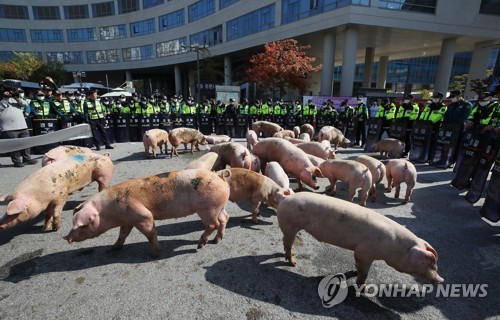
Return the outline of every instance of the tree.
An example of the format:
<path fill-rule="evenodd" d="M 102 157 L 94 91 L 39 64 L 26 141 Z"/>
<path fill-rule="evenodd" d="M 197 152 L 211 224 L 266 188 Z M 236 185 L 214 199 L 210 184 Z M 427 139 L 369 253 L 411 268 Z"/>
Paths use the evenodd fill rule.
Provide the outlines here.
<path fill-rule="evenodd" d="M 64 65 L 59 62 L 55 63 L 51 62 L 46 63 L 30 53 L 21 53 L 13 52 L 16 58 L 11 61 L 0 63 L 0 78 L 4 79 L 8 78 L 27 81 L 38 82 L 42 81 L 46 76 L 50 76 L 58 83 L 63 83 L 65 72 Z"/>
<path fill-rule="evenodd" d="M 460 75 L 457 75 L 452 78 L 452 82 L 450 84 L 450 90 L 457 90 L 464 91 L 466 87 L 466 85 L 468 78 L 468 74 L 464 74 Z"/>
<path fill-rule="evenodd" d="M 287 88 L 296 88 L 302 93 L 306 91 L 307 87 L 306 79 L 308 74 L 320 71 L 322 66 L 313 67 L 312 64 L 317 58 L 306 56 L 306 50 L 310 49 L 311 45 L 299 46 L 298 41 L 294 39 L 288 39 L 265 44 L 265 52 L 256 54 L 251 57 L 250 62 L 252 65 L 247 71 L 248 81 L 256 83 L 262 89 L 270 89 L 274 90 L 279 89 L 280 97 L 285 96 Z"/>

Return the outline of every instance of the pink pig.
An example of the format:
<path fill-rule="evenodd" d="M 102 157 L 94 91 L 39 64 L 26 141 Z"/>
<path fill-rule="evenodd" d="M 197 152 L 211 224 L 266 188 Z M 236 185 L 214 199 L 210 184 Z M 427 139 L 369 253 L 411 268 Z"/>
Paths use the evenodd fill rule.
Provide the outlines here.
<path fill-rule="evenodd" d="M 165 154 L 167 151 L 168 139 L 168 132 L 164 130 L 160 129 L 152 129 L 145 132 L 143 136 L 143 143 L 147 159 L 149 156 L 149 148 L 153 149 L 152 150 L 153 158 L 157 158 L 156 149 L 158 146 L 160 149 L 160 153 L 163 153 L 163 145 L 165 149 Z"/>
<path fill-rule="evenodd" d="M 281 187 L 285 189 L 290 189 L 289 177 L 288 176 L 283 169 L 277 162 L 273 161 L 270 162 L 266 164 L 265 175 L 271 179 L 275 182 Z"/>
<path fill-rule="evenodd" d="M 410 162 L 406 160 L 402 159 L 392 159 L 387 162 L 386 167 L 386 175 L 388 184 L 386 191 L 391 193 L 392 187 L 396 187 L 395 198 L 399 198 L 400 190 L 400 185 L 404 182 L 407 186 L 405 198 L 403 204 L 410 202 L 411 200 L 412 191 L 416 183 L 417 177 L 417 172 L 415 166 Z"/>
<path fill-rule="evenodd" d="M 330 143 L 327 141 L 323 141 L 321 142 L 305 142 L 297 144 L 296 145 L 296 146 L 304 151 L 308 154 L 310 154 L 321 158 L 325 160 L 330 159 L 335 159 L 335 150 L 334 150 L 330 147 Z"/>
<path fill-rule="evenodd" d="M 60 146 L 52 149 L 44 154 L 42 161 L 42 167 L 43 167 L 60 159 L 76 154 L 91 154 L 94 152 L 90 149 L 85 147 L 74 146 L 70 145 Z"/>
<path fill-rule="evenodd" d="M 356 161 L 361 163 L 365 165 L 370 171 L 372 175 L 372 186 L 369 193 L 371 197 L 373 203 L 376 199 L 376 185 L 382 181 L 386 174 L 386 169 L 384 164 L 378 160 L 372 157 L 365 155 L 361 155 L 356 158 Z"/>
<path fill-rule="evenodd" d="M 262 132 L 265 137 L 271 137 L 276 133 L 283 130 L 283 128 L 279 125 L 275 123 L 267 121 L 257 121 L 252 124 L 252 129 L 256 134 L 258 138 Z"/>
<path fill-rule="evenodd" d="M 191 152 L 193 155 L 195 147 L 199 152 L 199 145 L 206 145 L 207 142 L 203 134 L 199 131 L 195 129 L 189 128 L 179 127 L 181 128 L 176 128 L 171 131 L 169 135 L 169 141 L 172 146 L 172 156 L 178 156 L 178 152 L 177 149 L 180 144 L 184 144 L 185 149 L 187 149 L 187 144 L 190 143 L 191 145 Z"/>
<path fill-rule="evenodd" d="M 232 141 L 232 138 L 226 135 L 204 135 L 205 138 L 209 145 L 210 144 L 218 144 Z"/>
<path fill-rule="evenodd" d="M 354 251 L 355 263 L 358 274 L 356 283 L 360 285 L 365 284 L 371 265 L 375 260 L 383 260 L 390 266 L 397 270 L 432 283 L 443 283 L 444 279 L 438 275 L 438 255 L 435 249 L 428 243 L 400 224 L 376 212 L 339 199 L 333 198 L 319 194 L 302 192 L 293 194 L 281 200 L 277 212 L 279 226 L 283 233 L 283 241 L 286 259 L 295 267 L 296 262 L 291 250 L 297 233 L 301 230 L 305 230 L 319 241 L 331 244 L 346 249 Z"/>
<path fill-rule="evenodd" d="M 306 153 L 285 139 L 275 138 L 266 138 L 255 145 L 254 154 L 260 158 L 264 162 L 277 161 L 286 172 L 294 175 L 297 179 L 300 188 L 302 187 L 301 180 L 309 186 L 315 189 L 319 189 L 319 186 L 317 182 L 317 177 L 321 177 L 323 176 L 320 169 L 312 164 L 308 158 Z M 265 166 L 263 163 L 262 166 L 265 171 Z"/>
<path fill-rule="evenodd" d="M 203 169 L 211 171 L 215 170 L 219 170 L 220 166 L 220 155 L 214 152 L 208 152 L 203 155 L 199 158 L 190 163 L 186 168 L 187 169 Z"/>
<path fill-rule="evenodd" d="M 314 127 L 310 124 L 307 123 L 302 125 L 301 124 L 300 131 L 301 134 L 306 133 L 308 134 L 310 139 L 312 139 L 314 136 Z"/>
<path fill-rule="evenodd" d="M 0 201 L 9 201 L 6 214 L 0 220 L 0 229 L 6 229 L 35 218 L 44 210 L 45 216 L 44 231 L 52 229 L 57 231 L 60 227 L 61 213 L 69 195 L 78 190 L 82 189 L 93 181 L 97 181 L 99 185 L 99 190 L 103 190 L 110 185 L 114 167 L 109 157 L 96 154 L 76 154 L 59 160 L 54 163 L 41 168 L 30 175 L 10 194 L 0 198 Z"/>
<path fill-rule="evenodd" d="M 248 130 L 247 134 L 246 135 L 247 149 L 251 151 L 256 143 L 258 142 L 258 140 L 256 132 L 252 130 Z"/>
<path fill-rule="evenodd" d="M 323 142 L 321 141 L 326 140 L 333 144 L 336 150 L 339 145 L 344 148 L 347 148 L 350 143 L 350 140 L 349 140 L 343 135 L 341 131 L 334 127 L 330 126 L 325 126 L 320 129 L 318 136 L 318 142 Z"/>
<path fill-rule="evenodd" d="M 242 145 L 238 143 L 232 142 L 227 142 L 211 146 L 208 150 L 212 152 L 218 153 L 220 157 L 220 166 L 223 170 L 229 164 L 232 168 L 236 167 L 241 168 L 252 169 L 252 159 L 250 151 Z"/>
<path fill-rule="evenodd" d="M 134 226 L 146 236 L 151 245 L 153 257 L 158 257 L 160 249 L 154 224 L 154 220 L 158 220 L 178 218 L 197 213 L 205 226 L 205 230 L 198 243 L 199 250 L 205 245 L 213 231 L 218 230 L 213 243 L 217 243 L 223 238 L 227 222 L 229 217 L 225 209 L 230 193 L 228 183 L 215 173 L 207 170 L 197 169 L 174 171 L 153 176 L 128 180 L 103 191 L 94 196 L 74 209 L 73 226 L 68 235 L 64 237 L 69 243 L 82 241 L 96 237 L 112 228 L 120 227 L 119 237 L 111 249 L 117 250 L 122 248 L 126 238 Z M 224 170 L 223 175 L 224 179 L 228 179 L 232 173 L 228 170 Z"/>

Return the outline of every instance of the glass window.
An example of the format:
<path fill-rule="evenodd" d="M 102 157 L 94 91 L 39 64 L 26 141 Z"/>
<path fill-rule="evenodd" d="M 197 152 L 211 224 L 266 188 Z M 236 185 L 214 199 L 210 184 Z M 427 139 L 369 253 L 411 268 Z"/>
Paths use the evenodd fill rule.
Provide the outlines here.
<path fill-rule="evenodd" d="M 139 0 L 118 0 L 118 10 L 119 14 L 122 14 L 137 11 L 139 10 Z"/>
<path fill-rule="evenodd" d="M 26 33 L 24 29 L 16 29 L 0 28 L 0 41 L 7 42 L 27 42 Z"/>
<path fill-rule="evenodd" d="M 285 24 L 329 11 L 351 5 L 367 6 L 371 5 L 369 0 L 282 0 L 282 23 Z"/>
<path fill-rule="evenodd" d="M 172 40 L 159 43 L 156 44 L 156 54 L 157 58 L 164 57 L 181 53 L 185 52 L 185 50 L 181 47 L 186 45 L 186 37 L 185 37 L 174 40 Z"/>
<path fill-rule="evenodd" d="M 233 40 L 241 37 L 255 33 L 275 27 L 275 5 L 273 4 L 268 6 L 239 17 L 235 19 L 228 21 L 226 25 L 227 29 L 227 41 Z"/>
<path fill-rule="evenodd" d="M 143 0 L 143 9 L 145 9 L 156 6 L 160 5 L 164 3 L 164 0 Z"/>
<path fill-rule="evenodd" d="M 190 36 L 190 44 L 194 45 L 195 44 L 213 46 L 222 43 L 222 26 L 218 26 L 213 28 L 194 34 Z"/>
<path fill-rule="evenodd" d="M 22 19 L 29 20 L 28 8 L 27 6 L 13 5 L 0 5 L 0 18 L 11 19 Z"/>
<path fill-rule="evenodd" d="M 480 13 L 485 14 L 500 15 L 500 1 L 496 0 L 481 0 Z"/>
<path fill-rule="evenodd" d="M 59 20 L 60 18 L 59 6 L 33 6 L 32 9 L 33 9 L 33 13 L 34 19 L 39 20 Z"/>
<path fill-rule="evenodd" d="M 154 58 L 154 54 L 153 45 L 145 45 L 145 46 L 126 48 L 123 49 L 123 61 L 132 61 L 143 60 L 152 59 Z"/>
<path fill-rule="evenodd" d="M 174 12 L 159 17 L 159 31 L 164 31 L 170 29 L 171 29 L 184 25 L 184 9 L 181 9 Z"/>
<path fill-rule="evenodd" d="M 126 38 L 127 36 L 127 32 L 126 25 L 124 24 L 123 25 L 109 26 L 105 27 L 101 27 L 99 28 L 100 40 L 110 40 L 115 39 Z"/>
<path fill-rule="evenodd" d="M 88 6 L 86 5 L 76 5 L 74 6 L 64 6 L 65 19 L 84 19 L 89 18 Z"/>
<path fill-rule="evenodd" d="M 379 5 L 380 8 L 384 8 L 388 9 L 397 10 L 417 12 L 430 13 L 435 13 L 436 4 L 437 0 L 380 0 Z"/>
<path fill-rule="evenodd" d="M 114 1 L 110 1 L 108 2 L 104 2 L 93 4 L 92 5 L 93 16 L 94 18 L 99 17 L 113 16 L 115 14 L 114 7 Z"/>
<path fill-rule="evenodd" d="M 219 0 L 219 6 L 220 8 L 218 9 L 223 9 L 239 1 L 240 0 Z"/>
<path fill-rule="evenodd" d="M 14 53 L 13 51 L 0 51 L 0 61 L 10 61 L 16 59 L 17 57 Z M 41 52 L 31 52 L 15 51 L 18 53 L 24 53 L 24 54 L 28 53 L 41 61 L 43 56 Z"/>
<path fill-rule="evenodd" d="M 87 63 L 92 64 L 111 63 L 115 63 L 120 61 L 119 56 L 119 51 L 116 49 L 113 49 L 109 50 L 87 51 Z"/>
<path fill-rule="evenodd" d="M 70 64 L 82 64 L 84 63 L 83 58 L 83 52 L 81 51 L 67 51 L 63 52 L 47 52 L 46 54 L 48 63 L 49 62 L 59 63 Z"/>
<path fill-rule="evenodd" d="M 151 19 L 145 20 L 133 23 L 130 23 L 130 33 L 131 37 L 139 36 L 154 33 L 156 32 L 155 27 L 155 19 L 153 18 Z"/>
<path fill-rule="evenodd" d="M 189 22 L 193 22 L 203 18 L 215 12 L 215 0 L 201 0 L 193 4 L 188 7 L 188 12 Z"/>
<path fill-rule="evenodd" d="M 68 42 L 80 42 L 93 41 L 97 40 L 96 37 L 94 28 L 83 28 L 81 29 L 67 29 L 67 34 Z"/>
<path fill-rule="evenodd" d="M 34 43 L 60 43 L 64 42 L 63 34 L 63 30 L 59 29 L 34 29 L 30 30 L 31 37 L 31 41 Z"/>

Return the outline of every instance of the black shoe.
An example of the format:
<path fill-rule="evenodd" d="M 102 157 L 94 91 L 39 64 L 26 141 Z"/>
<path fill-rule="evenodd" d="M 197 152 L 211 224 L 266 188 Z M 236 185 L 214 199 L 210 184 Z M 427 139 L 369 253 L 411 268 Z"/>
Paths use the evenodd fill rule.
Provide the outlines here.
<path fill-rule="evenodd" d="M 108 145 L 104 148 L 107 149 L 113 149 L 115 148 L 110 145 Z"/>
<path fill-rule="evenodd" d="M 101 150 L 100 146 L 97 146 L 95 147 L 96 151 L 100 151 Z"/>
<path fill-rule="evenodd" d="M 26 160 L 25 159 L 24 164 L 33 165 L 38 163 L 38 161 L 34 159 L 28 159 L 30 160 Z"/>
<path fill-rule="evenodd" d="M 24 167 L 25 165 L 21 162 L 17 162 L 19 163 L 14 163 L 14 167 Z"/>

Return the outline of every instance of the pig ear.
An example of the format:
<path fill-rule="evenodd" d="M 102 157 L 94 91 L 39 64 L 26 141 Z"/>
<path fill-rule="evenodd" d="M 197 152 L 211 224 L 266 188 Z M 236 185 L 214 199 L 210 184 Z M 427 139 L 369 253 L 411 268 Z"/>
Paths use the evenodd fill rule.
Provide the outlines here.
<path fill-rule="evenodd" d="M 321 171 L 318 167 L 314 167 L 314 172 L 317 177 L 324 178 L 324 176 Z"/>
<path fill-rule="evenodd" d="M 5 195 L 1 197 L 0 198 L 0 202 L 8 202 L 12 200 L 12 196 L 8 194 L 6 195 Z"/>
<path fill-rule="evenodd" d="M 225 181 L 227 182 L 231 176 L 231 171 L 228 169 L 225 169 L 218 171 L 219 176 Z"/>
<path fill-rule="evenodd" d="M 77 208 L 78 209 L 78 213 L 74 215 L 73 220 L 73 229 L 83 226 L 89 225 L 97 216 L 98 214 L 97 210 L 91 205 L 88 205 L 84 210 L 83 207 L 79 208 L 81 205 L 80 206 L 74 209 L 74 213 L 77 212 Z"/>
<path fill-rule="evenodd" d="M 8 205 L 6 214 L 12 216 L 21 214 L 22 212 L 27 210 L 28 206 L 27 205 L 22 203 L 18 200 L 12 200 Z"/>
<path fill-rule="evenodd" d="M 423 249 L 417 246 L 413 246 L 409 251 L 410 259 L 410 263 L 420 265 L 426 267 L 430 267 L 434 266 L 437 262 L 437 258 L 435 257 L 433 253 Z"/>
<path fill-rule="evenodd" d="M 427 250 L 428 251 L 430 251 L 434 256 L 437 263 L 438 257 L 437 251 L 429 244 L 430 243 L 425 242 L 424 243 Z"/>

